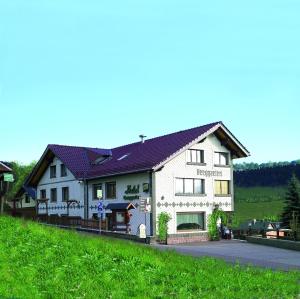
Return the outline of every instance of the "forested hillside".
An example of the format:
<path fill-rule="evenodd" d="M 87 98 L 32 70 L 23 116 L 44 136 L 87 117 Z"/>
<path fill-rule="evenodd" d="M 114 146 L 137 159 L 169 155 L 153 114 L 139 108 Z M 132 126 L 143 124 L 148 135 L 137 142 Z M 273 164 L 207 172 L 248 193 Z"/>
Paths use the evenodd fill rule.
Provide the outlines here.
<path fill-rule="evenodd" d="M 236 186 L 241 187 L 269 187 L 282 186 L 286 186 L 288 182 L 291 178 L 294 172 L 299 179 L 300 177 L 300 164 L 292 162 L 287 165 L 278 165 L 271 167 L 261 167 L 254 169 L 236 170 L 234 173 L 234 181 Z"/>

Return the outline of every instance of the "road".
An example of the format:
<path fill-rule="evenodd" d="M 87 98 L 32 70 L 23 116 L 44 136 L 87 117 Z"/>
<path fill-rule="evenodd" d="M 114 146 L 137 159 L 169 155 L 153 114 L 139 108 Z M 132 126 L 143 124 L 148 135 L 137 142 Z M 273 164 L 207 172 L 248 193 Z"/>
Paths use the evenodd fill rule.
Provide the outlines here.
<path fill-rule="evenodd" d="M 201 257 L 206 256 L 219 258 L 231 263 L 239 262 L 241 264 L 250 264 L 257 266 L 268 268 L 286 270 L 296 269 L 300 271 L 300 252 L 296 251 L 277 248 L 267 246 L 248 243 L 246 241 L 232 240 L 221 240 L 223 241 L 211 242 L 207 242 L 173 245 L 161 245 L 155 244 L 154 247 L 163 250 L 174 250 L 179 253 L 189 255 L 196 257 Z"/>

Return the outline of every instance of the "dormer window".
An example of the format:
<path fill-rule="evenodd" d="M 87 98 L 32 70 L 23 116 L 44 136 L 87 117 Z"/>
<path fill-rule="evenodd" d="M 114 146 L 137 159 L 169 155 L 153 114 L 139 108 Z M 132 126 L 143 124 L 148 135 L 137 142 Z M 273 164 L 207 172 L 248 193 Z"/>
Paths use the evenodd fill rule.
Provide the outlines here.
<path fill-rule="evenodd" d="M 52 166 L 50 166 L 50 178 L 56 178 L 56 165 Z"/>
<path fill-rule="evenodd" d="M 189 149 L 187 153 L 187 163 L 190 164 L 204 164 L 204 150 Z"/>

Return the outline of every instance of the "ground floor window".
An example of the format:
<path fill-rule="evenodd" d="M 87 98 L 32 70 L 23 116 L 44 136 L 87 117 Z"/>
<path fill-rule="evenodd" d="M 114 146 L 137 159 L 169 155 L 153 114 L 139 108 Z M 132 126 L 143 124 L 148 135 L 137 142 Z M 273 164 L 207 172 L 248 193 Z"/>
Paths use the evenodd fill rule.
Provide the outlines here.
<path fill-rule="evenodd" d="M 205 217 L 205 213 L 204 212 L 200 212 L 198 213 L 177 213 L 177 231 L 181 231 L 200 230 L 204 230 L 205 228 L 204 221 Z"/>

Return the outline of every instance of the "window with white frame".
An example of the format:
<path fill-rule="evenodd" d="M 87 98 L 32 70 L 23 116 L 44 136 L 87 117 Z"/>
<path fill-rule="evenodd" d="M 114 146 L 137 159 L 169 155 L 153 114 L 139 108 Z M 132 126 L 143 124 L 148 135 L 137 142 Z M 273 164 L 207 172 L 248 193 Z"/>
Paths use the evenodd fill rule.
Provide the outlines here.
<path fill-rule="evenodd" d="M 226 195 L 230 195 L 230 181 L 226 180 L 215 180 L 215 195 L 219 196 Z"/>
<path fill-rule="evenodd" d="M 202 150 L 191 149 L 187 151 L 187 163 L 190 164 L 204 164 L 204 151 Z"/>
<path fill-rule="evenodd" d="M 229 154 L 224 152 L 215 152 L 214 163 L 215 165 L 220 166 L 229 166 Z"/>
<path fill-rule="evenodd" d="M 175 183 L 175 195 L 195 195 L 204 194 L 205 192 L 205 183 L 204 179 L 183 178 L 182 178 L 176 178 Z"/>

